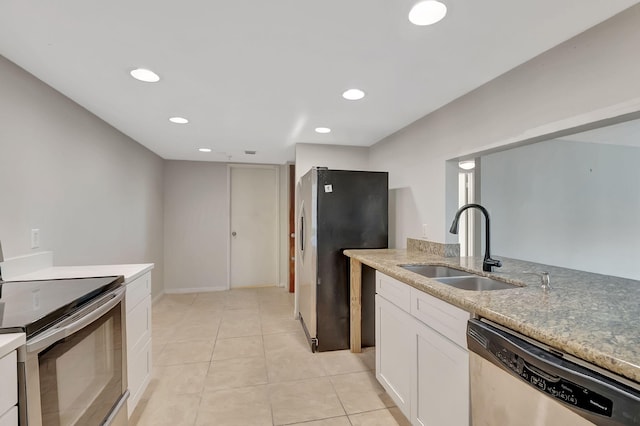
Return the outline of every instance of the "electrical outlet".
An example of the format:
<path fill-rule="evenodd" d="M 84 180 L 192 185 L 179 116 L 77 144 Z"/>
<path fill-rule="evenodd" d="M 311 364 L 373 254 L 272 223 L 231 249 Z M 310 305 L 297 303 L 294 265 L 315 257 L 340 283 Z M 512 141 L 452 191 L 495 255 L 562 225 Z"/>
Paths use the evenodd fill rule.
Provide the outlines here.
<path fill-rule="evenodd" d="M 31 229 L 31 248 L 34 249 L 39 248 L 40 244 L 40 230 L 38 229 Z"/>
<path fill-rule="evenodd" d="M 422 227 L 422 236 L 426 238 L 427 236 L 427 224 L 423 224 Z"/>

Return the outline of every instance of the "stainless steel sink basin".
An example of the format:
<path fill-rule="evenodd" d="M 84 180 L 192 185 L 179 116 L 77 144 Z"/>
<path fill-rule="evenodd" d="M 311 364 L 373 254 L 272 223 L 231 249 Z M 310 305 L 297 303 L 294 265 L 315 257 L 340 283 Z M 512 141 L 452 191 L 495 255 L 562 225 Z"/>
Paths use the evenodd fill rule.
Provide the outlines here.
<path fill-rule="evenodd" d="M 486 277 L 472 275 L 474 276 L 465 276 L 447 277 L 435 278 L 436 281 L 459 289 L 466 290 L 482 291 L 518 288 L 518 286 Z"/>
<path fill-rule="evenodd" d="M 441 283 L 463 290 L 484 291 L 517 288 L 518 286 L 486 277 L 472 274 L 472 273 L 445 266 L 439 265 L 409 264 L 397 265 L 410 271 L 435 280 Z"/>
<path fill-rule="evenodd" d="M 450 277 L 467 276 L 471 275 L 469 272 L 463 271 L 445 266 L 437 265 L 408 264 L 407 264 L 403 265 L 397 265 L 410 271 L 424 276 L 429 278 L 446 277 Z"/>

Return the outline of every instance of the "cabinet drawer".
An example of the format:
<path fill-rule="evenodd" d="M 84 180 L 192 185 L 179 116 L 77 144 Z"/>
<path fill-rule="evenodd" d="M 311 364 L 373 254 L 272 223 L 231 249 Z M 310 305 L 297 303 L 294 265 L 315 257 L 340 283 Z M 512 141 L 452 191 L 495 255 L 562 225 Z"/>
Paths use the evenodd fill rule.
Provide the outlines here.
<path fill-rule="evenodd" d="M 126 285 L 126 299 L 127 313 L 132 309 L 141 301 L 147 296 L 151 294 L 151 276 L 150 272 L 148 272 L 131 282 Z"/>
<path fill-rule="evenodd" d="M 0 426 L 18 426 L 18 411 L 17 406 L 14 406 L 3 415 L 0 415 Z"/>
<path fill-rule="evenodd" d="M 395 279 L 378 272 L 376 272 L 376 293 L 380 295 L 406 312 L 410 312 L 411 300 L 411 288 L 410 286 Z"/>
<path fill-rule="evenodd" d="M 422 322 L 446 337 L 461 347 L 466 349 L 466 332 L 467 322 L 470 317 L 470 313 L 450 304 L 414 288 L 410 288 L 411 298 L 411 314 Z"/>
<path fill-rule="evenodd" d="M 17 391 L 18 386 L 17 381 L 17 354 L 15 350 L 0 359 L 0 415 L 7 411 L 18 402 Z"/>
<path fill-rule="evenodd" d="M 146 296 L 146 298 L 136 305 L 132 310 L 127 313 L 126 318 L 127 340 L 127 351 L 132 351 L 139 346 L 141 342 L 145 342 L 151 338 L 151 296 Z"/>

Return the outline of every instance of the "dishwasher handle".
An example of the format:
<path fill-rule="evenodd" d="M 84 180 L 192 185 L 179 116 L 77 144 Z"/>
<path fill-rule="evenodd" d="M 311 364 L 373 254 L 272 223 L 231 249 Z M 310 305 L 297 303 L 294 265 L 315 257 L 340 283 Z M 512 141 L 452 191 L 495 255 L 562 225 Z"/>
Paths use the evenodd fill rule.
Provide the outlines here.
<path fill-rule="evenodd" d="M 589 370 L 587 362 L 581 362 L 584 366 L 565 359 L 564 355 L 532 340 L 502 327 L 492 325 L 482 320 L 472 319 L 468 321 L 467 340 L 469 350 L 497 366 L 523 382 L 561 403 L 578 414 L 599 425 L 640 425 L 640 391 L 617 380 L 612 373 L 608 375 L 601 374 L 599 367 Z"/>

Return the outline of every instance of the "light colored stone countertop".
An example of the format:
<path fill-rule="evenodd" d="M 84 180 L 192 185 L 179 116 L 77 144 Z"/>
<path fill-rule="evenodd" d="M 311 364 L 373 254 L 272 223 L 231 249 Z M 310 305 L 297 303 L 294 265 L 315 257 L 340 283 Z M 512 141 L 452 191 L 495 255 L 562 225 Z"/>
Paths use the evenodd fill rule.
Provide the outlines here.
<path fill-rule="evenodd" d="M 345 254 L 379 271 L 479 316 L 493 321 L 557 349 L 640 383 L 640 281 L 590 273 L 534 263 L 497 256 L 492 257 L 502 260 L 503 266 L 490 273 L 482 272 L 482 257 L 444 257 L 415 250 L 381 249 L 377 250 L 345 250 Z M 460 290 L 401 268 L 399 264 L 436 264 L 449 266 L 525 286 L 511 289 L 488 291 L 476 291 Z M 522 272 L 549 272 L 553 289 L 546 294 L 540 287 L 540 277 Z"/>
<path fill-rule="evenodd" d="M 25 344 L 25 333 L 11 333 L 9 334 L 0 334 L 0 358 L 1 358 Z"/>
<path fill-rule="evenodd" d="M 129 283 L 153 268 L 155 264 L 148 264 L 93 265 L 85 266 L 57 266 L 40 269 L 34 272 L 29 273 L 12 277 L 11 281 L 38 280 L 77 278 L 107 276 L 124 276 L 125 283 Z"/>

